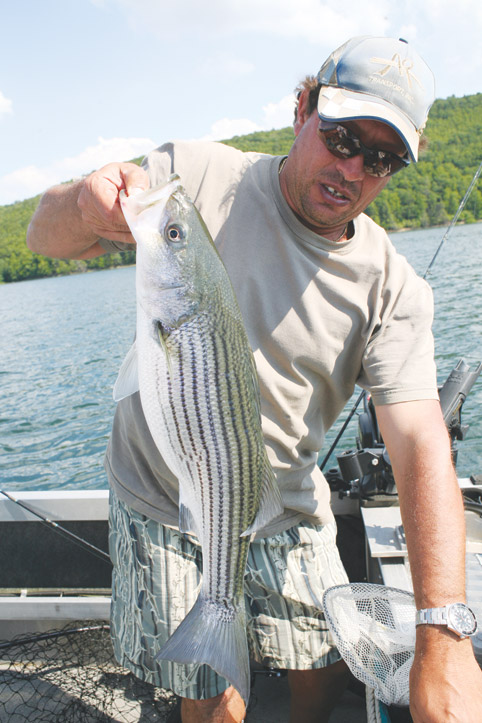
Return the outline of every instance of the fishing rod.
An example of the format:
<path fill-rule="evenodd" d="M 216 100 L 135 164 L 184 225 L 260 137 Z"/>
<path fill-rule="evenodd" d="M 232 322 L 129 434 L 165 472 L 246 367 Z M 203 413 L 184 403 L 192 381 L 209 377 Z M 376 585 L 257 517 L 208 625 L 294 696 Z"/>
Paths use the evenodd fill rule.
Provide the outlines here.
<path fill-rule="evenodd" d="M 83 538 L 70 531 L 41 514 L 25 503 L 14 497 L 5 491 L 0 489 L 0 493 L 12 502 L 24 509 L 34 516 L 51 529 L 57 533 L 69 539 L 75 544 L 88 550 L 94 555 L 102 560 L 110 563 L 110 556 L 104 551 L 89 542 Z"/>
<path fill-rule="evenodd" d="M 482 161 L 481 161 L 463 198 L 460 203 L 458 208 L 428 266 L 422 278 L 426 279 L 440 251 L 453 227 L 456 223 L 482 171 Z M 360 403 L 365 397 L 367 393 L 364 389 L 354 404 L 324 459 L 320 466 L 322 472 L 331 455 L 337 446 L 348 425 L 355 413 Z"/>
<path fill-rule="evenodd" d="M 482 160 L 481 162 L 456 212 L 436 251 L 423 277 L 425 280 L 428 275 L 443 245 L 451 230 L 455 224 L 467 201 L 482 171 Z"/>
<path fill-rule="evenodd" d="M 351 419 L 355 413 L 358 407 L 366 392 L 363 389 L 351 410 L 339 432 L 327 453 L 323 461 L 320 465 L 320 469 L 323 470 L 330 457 L 337 445 L 340 439 L 344 433 Z"/>

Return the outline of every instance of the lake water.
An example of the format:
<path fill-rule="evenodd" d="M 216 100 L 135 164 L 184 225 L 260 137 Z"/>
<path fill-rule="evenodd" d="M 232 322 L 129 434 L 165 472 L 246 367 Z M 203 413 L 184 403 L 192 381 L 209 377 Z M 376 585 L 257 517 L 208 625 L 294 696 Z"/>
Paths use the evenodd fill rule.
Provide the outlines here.
<path fill-rule="evenodd" d="M 135 325 L 135 272 L 133 268 L 120 268 L 79 275 L 22 282 L 0 286 L 0 487 L 7 490 L 64 488 L 107 488 L 107 483 L 102 464 L 114 411 L 112 388 L 121 362 L 133 338 Z M 482 358 L 482 223 L 453 228 L 428 279 L 434 290 L 436 309 L 434 330 L 439 378 L 441 383 L 462 356 L 473 369 Z M 464 421 L 470 425 L 466 441 L 460 444 L 458 471 L 461 476 L 482 472 L 482 375 L 464 405 Z M 392 239 L 399 251 L 405 255 L 420 274 L 424 273 L 444 233 L 444 228 L 392 234 Z M 353 420 L 340 445 L 340 451 L 355 444 L 356 424 Z"/>

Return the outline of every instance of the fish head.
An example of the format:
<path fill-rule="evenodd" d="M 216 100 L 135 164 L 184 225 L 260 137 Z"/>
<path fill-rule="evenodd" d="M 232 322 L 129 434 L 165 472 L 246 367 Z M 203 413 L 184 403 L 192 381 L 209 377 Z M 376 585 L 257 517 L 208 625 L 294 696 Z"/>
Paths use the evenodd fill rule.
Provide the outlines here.
<path fill-rule="evenodd" d="M 137 243 L 136 282 L 138 302 L 149 316 L 162 325 L 164 329 L 175 329 L 198 313 L 206 291 L 206 283 L 209 272 L 209 258 L 215 249 L 200 217 L 181 184 L 179 176 L 173 175 L 165 184 L 131 196 L 121 192 L 120 202 L 126 220 Z"/>

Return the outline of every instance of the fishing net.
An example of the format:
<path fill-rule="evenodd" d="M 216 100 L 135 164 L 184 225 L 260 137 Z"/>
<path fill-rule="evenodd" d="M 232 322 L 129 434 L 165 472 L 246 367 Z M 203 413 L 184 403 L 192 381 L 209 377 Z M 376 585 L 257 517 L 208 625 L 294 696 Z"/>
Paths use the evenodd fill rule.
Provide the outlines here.
<path fill-rule="evenodd" d="M 173 694 L 143 682 L 118 665 L 113 656 L 108 624 L 83 621 L 69 625 L 61 630 L 30 636 L 19 636 L 8 642 L 0 643 L 0 720 L 11 723 L 69 722 L 115 721 L 120 723 L 165 721 L 176 705 L 176 698 Z"/>
<path fill-rule="evenodd" d="M 409 705 L 409 675 L 413 660 L 415 641 L 415 608 L 413 595 L 405 591 L 379 585 L 364 583 L 353 583 L 331 587 L 324 593 L 323 603 L 326 619 L 341 654 L 355 677 L 374 690 L 377 698 L 387 705 Z"/>

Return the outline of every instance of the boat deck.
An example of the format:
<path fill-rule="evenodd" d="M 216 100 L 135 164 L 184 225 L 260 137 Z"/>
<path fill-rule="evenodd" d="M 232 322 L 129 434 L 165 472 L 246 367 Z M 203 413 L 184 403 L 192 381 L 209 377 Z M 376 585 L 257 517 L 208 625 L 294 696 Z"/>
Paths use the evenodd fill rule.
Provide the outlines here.
<path fill-rule="evenodd" d="M 40 522 L 36 516 L 7 500 L 0 500 L 0 523 L 4 545 L 2 571 L 0 575 L 0 640 L 11 640 L 16 635 L 49 631 L 80 620 L 87 625 L 89 620 L 109 621 L 110 562 L 76 545 L 67 545 L 64 539 Z M 64 660 L 56 654 L 55 645 L 41 653 L 49 658 L 49 666 L 36 668 L 38 653 L 25 657 L 20 649 L 12 659 L 5 650 L 0 652 L 0 703 L 0 719 L 16 723 L 59 720 L 110 721 L 119 723 L 167 721 L 167 714 L 175 702 L 158 689 L 140 690 L 133 676 L 117 666 L 112 658 L 108 631 L 100 648 L 107 656 L 99 669 L 95 659 L 80 663 L 80 648 Z M 336 509 L 337 499 L 333 504 L 338 515 L 340 553 L 352 581 L 363 579 L 366 573 L 365 539 L 369 553 L 370 580 L 405 589 L 411 588 L 410 574 L 398 507 L 363 509 L 361 515 L 353 516 L 351 508 Z M 94 543 L 104 555 L 107 548 L 108 491 L 16 493 L 35 510 Z M 257 674 L 255 680 L 246 723 L 287 723 L 289 719 L 289 695 L 287 679 Z M 467 511 L 468 544 L 467 551 L 468 599 L 482 618 L 482 522 L 477 512 Z M 331 718 L 334 723 L 361 723 L 367 720 L 365 698 L 348 689 Z M 82 717 L 52 714 L 52 708 L 59 700 L 72 710 L 82 707 Z M 391 723 L 405 723 L 411 720 L 406 709 L 390 709 Z M 474 641 L 475 652 L 482 662 L 482 631 Z"/>

